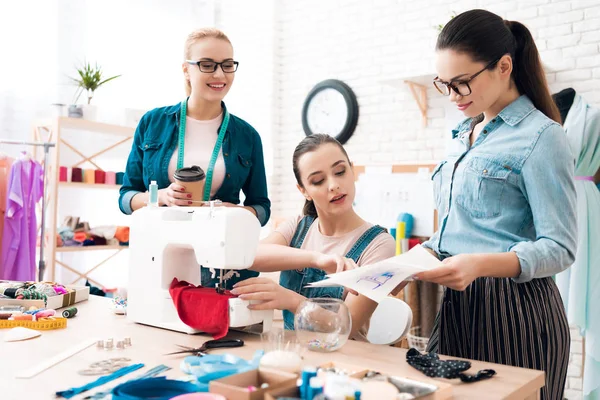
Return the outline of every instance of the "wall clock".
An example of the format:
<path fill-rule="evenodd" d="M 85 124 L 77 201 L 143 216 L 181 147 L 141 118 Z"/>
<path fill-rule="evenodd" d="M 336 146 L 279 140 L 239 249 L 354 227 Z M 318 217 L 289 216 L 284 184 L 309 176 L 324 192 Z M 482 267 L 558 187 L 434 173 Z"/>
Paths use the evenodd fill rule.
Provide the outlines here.
<path fill-rule="evenodd" d="M 307 136 L 313 134 L 320 133 L 324 133 L 334 137 L 342 144 L 346 143 L 352 135 L 357 125 L 359 113 L 358 110 L 358 104 L 356 96 L 350 87 L 342 81 L 333 79 L 329 79 L 321 82 L 314 86 L 305 99 L 302 111 L 302 124 L 304 132 Z"/>

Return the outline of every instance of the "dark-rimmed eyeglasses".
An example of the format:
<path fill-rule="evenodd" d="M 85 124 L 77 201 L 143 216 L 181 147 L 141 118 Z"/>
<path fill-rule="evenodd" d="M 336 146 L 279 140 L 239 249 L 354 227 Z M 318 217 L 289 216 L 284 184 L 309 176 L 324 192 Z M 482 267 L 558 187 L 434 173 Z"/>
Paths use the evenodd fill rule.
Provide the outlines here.
<path fill-rule="evenodd" d="M 232 73 L 236 71 L 238 67 L 239 62 L 231 60 L 227 60 L 222 62 L 218 62 L 205 60 L 196 61 L 190 60 L 185 61 L 190 64 L 197 65 L 200 71 L 204 73 L 214 73 L 219 65 L 224 73 Z"/>
<path fill-rule="evenodd" d="M 437 77 L 432 81 L 435 87 L 441 94 L 446 96 L 450 95 L 450 91 L 451 89 L 457 94 L 464 97 L 470 95 L 472 91 L 469 83 L 475 78 L 483 72 L 488 69 L 495 65 L 500 59 L 500 57 L 484 67 L 483 69 L 466 79 L 461 79 L 454 81 L 448 83 L 441 80 Z"/>

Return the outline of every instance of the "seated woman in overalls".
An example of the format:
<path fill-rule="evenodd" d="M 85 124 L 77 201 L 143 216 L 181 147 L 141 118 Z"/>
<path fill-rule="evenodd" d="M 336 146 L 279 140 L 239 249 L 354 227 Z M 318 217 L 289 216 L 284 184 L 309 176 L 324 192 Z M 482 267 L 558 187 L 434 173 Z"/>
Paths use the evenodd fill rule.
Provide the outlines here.
<path fill-rule="evenodd" d="M 260 304 L 249 306 L 255 309 L 283 309 L 284 324 L 286 329 L 294 329 L 294 312 L 305 298 L 326 297 L 344 299 L 350 310 L 352 318 L 351 338 L 365 340 L 369 319 L 378 304 L 365 296 L 346 293 L 342 287 L 306 288 L 306 284 L 324 279 L 326 274 L 354 268 L 358 266 L 370 264 L 395 256 L 395 242 L 391 235 L 383 228 L 363 220 L 353 209 L 355 194 L 355 176 L 347 153 L 337 140 L 327 135 L 318 134 L 305 137 L 295 149 L 293 156 L 293 169 L 299 190 L 306 199 L 302 216 L 295 217 L 283 223 L 260 244 L 252 269 L 261 272 L 282 271 L 279 284 L 270 279 L 261 277 L 248 279 L 234 285 L 232 293 L 240 295 L 241 299 L 262 300 Z"/>

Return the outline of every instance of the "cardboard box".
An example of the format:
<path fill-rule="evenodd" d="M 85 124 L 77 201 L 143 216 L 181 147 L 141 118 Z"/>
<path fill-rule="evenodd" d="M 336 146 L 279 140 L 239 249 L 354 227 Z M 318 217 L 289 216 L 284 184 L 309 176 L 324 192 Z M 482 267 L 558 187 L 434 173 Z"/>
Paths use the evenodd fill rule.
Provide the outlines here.
<path fill-rule="evenodd" d="M 19 305 L 28 308 L 32 306 L 39 308 L 57 309 L 72 306 L 72 305 L 89 299 L 90 286 L 75 286 L 67 285 L 66 288 L 71 291 L 67 294 L 48 297 L 46 305 L 45 305 L 43 300 L 27 300 L 5 299 L 0 299 L 0 306 Z"/>
<path fill-rule="evenodd" d="M 229 400 L 263 400 L 265 393 L 284 386 L 289 387 L 290 384 L 295 385 L 298 378 L 296 374 L 261 368 L 233 375 L 217 380 L 211 381 L 209 385 L 209 392 L 224 395 Z M 261 388 L 262 383 L 269 383 L 269 388 Z M 249 387 L 255 387 L 257 390 L 250 391 Z"/>
<path fill-rule="evenodd" d="M 295 382 L 270 390 L 266 391 L 264 399 L 267 400 L 276 400 L 281 397 L 300 398 L 300 394 Z"/>
<path fill-rule="evenodd" d="M 328 369 L 333 368 L 337 370 L 342 371 L 349 376 L 353 378 L 361 378 L 365 376 L 368 371 L 363 368 L 354 365 L 334 362 L 330 362 L 318 366 L 318 369 Z"/>

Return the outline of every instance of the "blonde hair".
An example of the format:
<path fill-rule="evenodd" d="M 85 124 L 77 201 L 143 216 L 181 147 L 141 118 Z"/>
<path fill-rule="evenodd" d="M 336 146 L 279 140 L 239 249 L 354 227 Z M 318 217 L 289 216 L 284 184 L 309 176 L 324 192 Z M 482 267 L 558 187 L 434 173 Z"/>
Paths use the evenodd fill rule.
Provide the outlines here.
<path fill-rule="evenodd" d="M 211 38 L 220 39 L 225 41 L 231 45 L 231 42 L 225 33 L 218 29 L 213 27 L 209 27 L 205 28 L 202 28 L 194 31 L 189 34 L 185 42 L 184 51 L 184 62 L 189 59 L 191 51 L 192 46 L 198 41 L 207 38 Z M 191 86 L 189 80 L 184 77 L 185 89 L 188 97 L 191 93 Z"/>

